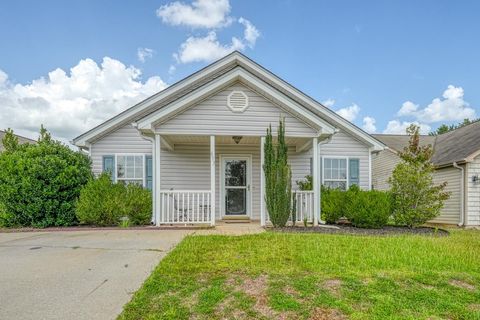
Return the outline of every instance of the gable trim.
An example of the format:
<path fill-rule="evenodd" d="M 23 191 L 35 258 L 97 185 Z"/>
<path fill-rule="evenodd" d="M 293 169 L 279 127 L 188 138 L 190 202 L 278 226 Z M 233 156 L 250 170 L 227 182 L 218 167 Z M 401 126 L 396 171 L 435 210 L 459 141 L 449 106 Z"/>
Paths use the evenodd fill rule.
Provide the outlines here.
<path fill-rule="evenodd" d="M 159 123 L 186 109 L 190 108 L 195 104 L 216 92 L 238 81 L 245 82 L 247 86 L 252 86 L 254 90 L 258 89 L 263 91 L 270 95 L 282 105 L 279 106 L 287 109 L 307 124 L 319 130 L 319 134 L 332 134 L 336 132 L 336 128 L 331 125 L 327 122 L 312 113 L 299 104 L 249 73 L 250 72 L 238 67 L 229 72 L 192 92 L 180 99 L 143 118 L 137 122 L 139 130 L 150 130 L 154 131 L 154 127 Z"/>

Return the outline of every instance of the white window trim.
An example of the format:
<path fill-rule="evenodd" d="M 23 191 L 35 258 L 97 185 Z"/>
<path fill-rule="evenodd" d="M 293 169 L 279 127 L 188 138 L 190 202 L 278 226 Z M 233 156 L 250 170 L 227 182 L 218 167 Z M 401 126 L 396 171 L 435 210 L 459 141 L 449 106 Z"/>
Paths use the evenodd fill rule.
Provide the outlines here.
<path fill-rule="evenodd" d="M 114 175 L 115 183 L 118 183 L 117 171 L 118 157 L 121 156 L 142 156 L 142 162 L 143 166 L 142 175 L 142 185 L 145 189 L 146 185 L 146 162 L 145 164 L 146 159 L 146 155 L 142 153 L 115 153 L 115 161 L 114 168 L 115 173 Z M 140 180 L 140 178 L 136 179 L 126 178 L 122 178 L 119 180 Z"/>
<path fill-rule="evenodd" d="M 346 179 L 327 179 L 327 181 L 338 182 L 346 182 L 346 189 L 344 190 L 348 190 L 350 184 L 349 165 L 349 161 L 351 157 L 345 156 L 322 156 L 322 185 L 325 185 L 325 165 L 324 160 L 327 159 L 345 159 L 346 161 Z M 357 159 L 354 157 L 353 157 L 353 158 Z"/>

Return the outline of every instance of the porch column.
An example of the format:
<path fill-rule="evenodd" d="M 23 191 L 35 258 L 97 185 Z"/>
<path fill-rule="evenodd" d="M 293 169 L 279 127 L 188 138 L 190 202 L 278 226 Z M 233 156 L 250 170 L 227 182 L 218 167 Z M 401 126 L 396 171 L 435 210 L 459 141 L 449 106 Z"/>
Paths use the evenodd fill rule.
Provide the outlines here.
<path fill-rule="evenodd" d="M 318 217 L 320 213 L 320 181 L 319 166 L 318 143 L 318 138 L 316 137 L 312 139 L 313 147 L 312 146 L 313 157 L 313 170 L 312 174 L 313 182 L 314 204 L 313 221 L 313 225 L 316 226 L 318 225 Z"/>
<path fill-rule="evenodd" d="M 154 186 L 155 202 L 155 207 L 154 209 L 156 226 L 160 226 L 160 223 L 165 220 L 161 216 L 161 196 L 160 198 L 161 184 L 160 174 L 161 166 L 161 137 L 159 134 L 155 134 L 154 161 L 153 170 L 154 168 Z"/>
<path fill-rule="evenodd" d="M 157 192 L 158 188 L 157 187 L 156 176 L 155 171 L 156 173 L 156 165 L 155 161 L 156 157 L 156 151 L 155 134 L 151 140 L 152 144 L 152 196 L 152 216 L 151 221 L 156 225 L 157 225 L 156 204 L 158 200 L 159 202 L 159 197 L 157 196 Z"/>
<path fill-rule="evenodd" d="M 211 194 L 211 226 L 215 225 L 216 212 L 215 207 L 216 209 L 215 192 L 216 194 L 215 181 L 215 163 L 216 159 L 215 152 L 215 136 L 211 135 L 213 136 L 210 136 L 210 180 L 211 188 L 210 186 Z"/>
<path fill-rule="evenodd" d="M 266 225 L 266 221 L 265 200 L 265 183 L 264 164 L 264 160 L 265 156 L 264 152 L 265 138 L 263 135 L 261 138 L 260 148 L 261 148 L 260 152 L 261 156 L 261 165 L 260 176 L 261 174 L 260 181 L 260 210 L 261 226 L 265 226 Z"/>

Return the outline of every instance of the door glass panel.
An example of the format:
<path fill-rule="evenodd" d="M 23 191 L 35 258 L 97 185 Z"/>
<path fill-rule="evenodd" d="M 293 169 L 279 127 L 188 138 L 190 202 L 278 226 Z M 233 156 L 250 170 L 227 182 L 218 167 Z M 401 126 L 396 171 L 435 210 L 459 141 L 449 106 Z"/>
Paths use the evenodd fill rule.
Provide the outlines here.
<path fill-rule="evenodd" d="M 237 215 L 246 214 L 246 189 L 228 189 L 227 187 L 225 194 L 225 211 L 226 215 Z"/>
<path fill-rule="evenodd" d="M 229 160 L 225 162 L 225 186 L 246 186 L 246 180 L 247 160 Z"/>

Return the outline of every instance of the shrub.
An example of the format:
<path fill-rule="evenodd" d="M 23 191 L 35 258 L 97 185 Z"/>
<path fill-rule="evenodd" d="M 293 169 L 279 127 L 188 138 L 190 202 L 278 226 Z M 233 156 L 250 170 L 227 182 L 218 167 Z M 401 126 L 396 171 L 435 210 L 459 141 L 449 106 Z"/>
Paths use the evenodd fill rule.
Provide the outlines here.
<path fill-rule="evenodd" d="M 336 223 L 339 219 L 345 215 L 344 213 L 346 194 L 346 192 L 336 189 L 331 189 L 322 187 L 321 196 L 321 209 L 322 219 L 327 223 L 332 224 Z"/>
<path fill-rule="evenodd" d="M 1 220 L 4 226 L 25 226 L 40 227 L 73 225 L 77 222 L 75 214 L 75 203 L 81 189 L 92 177 L 90 160 L 87 155 L 72 150 L 60 142 L 52 140 L 49 133 L 42 127 L 38 144 L 28 144 L 18 145 L 10 136 L 14 134 L 10 129 L 5 136 L 7 150 L 0 154 L 0 201 L 3 205 L 4 209 Z"/>
<path fill-rule="evenodd" d="M 76 212 L 78 220 L 83 224 L 102 226 L 122 225 L 122 226 L 150 224 L 152 209 L 152 197 L 150 192 L 142 187 L 134 184 L 125 185 L 112 182 L 108 173 L 102 173 L 99 177 L 90 181 L 82 190 L 77 204 L 77 208 Z"/>
<path fill-rule="evenodd" d="M 347 192 L 337 189 L 331 189 L 322 187 L 321 202 L 322 217 L 327 223 L 332 224 L 336 223 L 342 217 L 347 218 L 354 226 L 364 228 L 380 228 L 386 225 L 391 215 L 391 199 L 389 193 L 374 190 L 370 191 L 361 190 L 357 185 L 352 185 Z"/>
<path fill-rule="evenodd" d="M 419 126 L 412 125 L 406 130 L 410 137 L 409 146 L 404 149 L 399 155 L 402 161 L 396 166 L 389 180 L 391 187 L 393 202 L 393 216 L 396 224 L 414 227 L 421 225 L 439 215 L 445 201 L 449 198 L 450 194 L 444 191 L 446 186 L 446 182 L 439 185 L 433 185 L 433 175 L 435 168 L 431 161 L 433 150 L 431 145 L 424 146 L 420 146 L 419 139 Z"/>
<path fill-rule="evenodd" d="M 339 219 L 343 217 L 347 217 L 346 208 L 348 203 L 356 193 L 361 191 L 357 185 L 353 185 L 346 191 L 338 189 L 332 189 L 322 186 L 321 193 L 321 207 L 322 217 L 327 223 L 332 224 L 336 223 Z"/>
<path fill-rule="evenodd" d="M 391 203 L 389 194 L 386 192 L 371 190 L 373 191 L 349 191 L 350 197 L 348 201 L 346 201 L 345 207 L 346 217 L 354 226 L 362 228 L 381 228 L 386 225 L 391 215 Z"/>
<path fill-rule="evenodd" d="M 118 225 L 120 218 L 124 216 L 125 198 L 121 198 L 125 195 L 123 184 L 113 184 L 108 173 L 103 173 L 97 178 L 92 180 L 81 190 L 79 199 L 77 203 L 76 212 L 77 217 L 80 223 L 85 224 L 101 226 L 105 226 Z"/>
<path fill-rule="evenodd" d="M 134 184 L 130 184 L 126 186 L 125 208 L 125 212 L 129 220 L 130 224 L 135 225 L 145 225 L 150 224 L 152 216 L 152 195 L 150 191 L 138 185 Z"/>
<path fill-rule="evenodd" d="M 275 146 L 273 142 L 272 131 L 271 125 L 267 130 L 267 133 L 264 146 L 265 160 L 263 167 L 265 175 L 265 201 L 270 220 L 274 227 L 284 227 L 291 216 L 292 212 L 291 181 L 291 170 L 288 161 L 288 147 L 285 140 L 285 121 L 281 118 L 277 132 L 277 142 Z"/>

